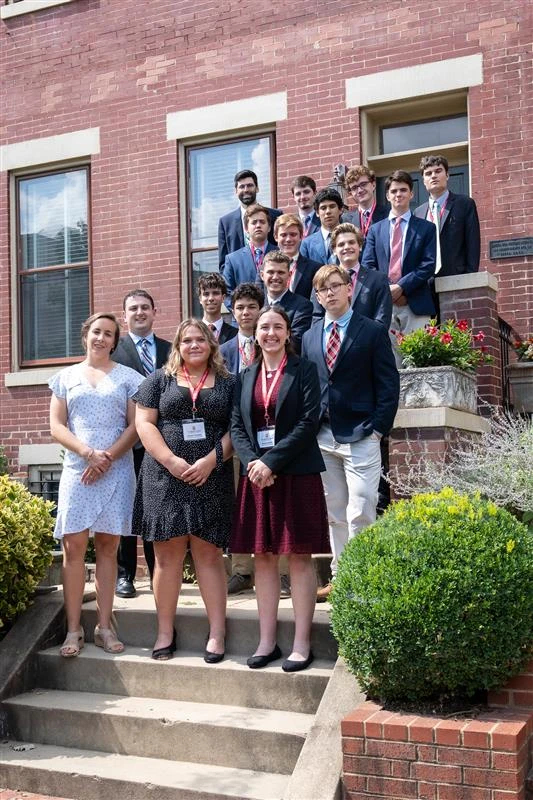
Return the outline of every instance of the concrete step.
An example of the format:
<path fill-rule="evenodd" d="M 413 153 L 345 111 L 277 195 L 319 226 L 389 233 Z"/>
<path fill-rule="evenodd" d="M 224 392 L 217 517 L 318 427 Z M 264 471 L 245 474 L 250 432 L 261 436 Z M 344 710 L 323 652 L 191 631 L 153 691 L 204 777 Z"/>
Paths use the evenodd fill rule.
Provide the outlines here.
<path fill-rule="evenodd" d="M 156 617 L 155 608 L 135 608 L 135 601 L 130 601 L 127 606 L 119 607 L 116 602 L 115 615 L 121 637 L 127 646 L 151 648 L 156 637 Z M 255 650 L 258 642 L 259 632 L 257 613 L 256 608 L 244 609 L 229 606 L 227 616 L 226 653 L 250 656 Z M 205 610 L 201 607 L 185 607 L 179 604 L 176 616 L 176 626 L 178 637 L 178 649 L 192 652 L 203 653 L 208 626 Z M 317 607 L 312 629 L 312 648 L 316 658 L 335 661 L 337 657 L 337 646 L 330 629 L 329 613 Z M 291 650 L 294 632 L 294 625 L 292 608 L 280 608 L 278 620 L 278 643 L 283 652 L 288 655 Z M 84 606 L 82 614 L 82 621 L 88 642 L 93 640 L 93 633 L 96 622 L 96 607 L 93 602 Z"/>
<path fill-rule="evenodd" d="M 58 646 L 38 653 L 37 685 L 43 688 L 87 692 L 210 703 L 230 702 L 234 705 L 255 708 L 259 707 L 310 714 L 315 713 L 332 672 L 333 662 L 326 660 L 316 660 L 308 670 L 291 674 L 282 673 L 280 661 L 260 670 L 250 670 L 246 665 L 246 656 L 228 656 L 217 665 L 207 665 L 200 655 L 179 650 L 173 660 L 159 663 L 150 658 L 150 649 L 130 647 L 122 654 L 111 655 L 88 643 L 76 660 L 61 658 Z"/>
<path fill-rule="evenodd" d="M 84 800 L 195 800 L 280 800 L 288 781 L 285 775 L 178 761 L 107 753 L 81 749 L 36 744 L 35 749 L 24 752 L 15 752 L 12 748 L 17 742 L 0 742 L 0 771 L 2 783 L 32 791 L 46 792 Z M 179 749 L 175 753 L 182 756 Z"/>
<path fill-rule="evenodd" d="M 9 698 L 3 703 L 12 735 L 24 741 L 78 747 L 115 753 L 172 760 L 177 755 L 185 761 L 244 769 L 252 765 L 257 770 L 291 774 L 314 718 L 312 714 L 236 706 L 95 693 L 36 689 L 31 692 Z"/>

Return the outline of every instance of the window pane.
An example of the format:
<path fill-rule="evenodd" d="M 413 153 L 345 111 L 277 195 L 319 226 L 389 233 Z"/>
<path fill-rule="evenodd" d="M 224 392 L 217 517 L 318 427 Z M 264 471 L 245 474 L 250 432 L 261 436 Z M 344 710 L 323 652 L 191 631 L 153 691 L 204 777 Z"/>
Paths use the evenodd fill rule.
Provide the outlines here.
<path fill-rule="evenodd" d="M 81 325 L 89 315 L 89 268 L 77 268 L 34 273 L 23 275 L 21 279 L 22 321 L 23 325 L 22 338 L 23 361 L 28 361 L 79 356 L 83 353 L 80 336 Z"/>
<path fill-rule="evenodd" d="M 203 318 L 203 310 L 198 299 L 198 281 L 203 274 L 214 272 L 219 273 L 218 258 L 218 249 L 201 252 L 192 253 L 192 280 L 191 284 L 192 304 L 192 316 Z"/>
<path fill-rule="evenodd" d="M 189 205 L 191 212 L 191 238 L 190 247 L 195 248 L 217 247 L 217 231 L 219 217 L 237 207 L 238 203 L 234 193 L 234 174 L 240 170 L 251 169 L 257 174 L 260 190 L 256 200 L 267 206 L 271 206 L 271 157 L 269 136 L 249 140 L 232 142 L 214 146 L 188 149 Z M 218 270 L 218 265 L 214 263 L 214 268 Z"/>
<path fill-rule="evenodd" d="M 381 153 L 384 154 L 418 149 L 454 143 L 468 140 L 468 134 L 467 115 L 438 120 L 433 120 L 417 123 L 398 126 L 386 127 L 381 128 L 382 144 Z"/>
<path fill-rule="evenodd" d="M 86 170 L 77 170 L 57 174 L 21 179 L 18 184 L 19 189 L 21 260 L 20 269 L 27 269 L 88 261 L 88 215 L 87 174 Z"/>

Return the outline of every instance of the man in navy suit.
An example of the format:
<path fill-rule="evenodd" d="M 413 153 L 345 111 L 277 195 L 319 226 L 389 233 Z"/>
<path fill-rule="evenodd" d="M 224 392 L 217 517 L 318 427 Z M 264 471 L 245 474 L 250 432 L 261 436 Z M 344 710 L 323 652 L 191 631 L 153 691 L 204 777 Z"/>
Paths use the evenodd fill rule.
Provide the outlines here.
<path fill-rule="evenodd" d="M 260 272 L 265 255 L 272 250 L 278 249 L 268 241 L 268 235 L 270 231 L 270 224 L 269 209 L 255 203 L 247 208 L 244 215 L 244 224 L 249 237 L 249 244 L 226 256 L 223 273 L 229 298 L 237 285 L 246 282 L 260 282 Z M 229 307 L 231 301 L 226 303 Z"/>
<path fill-rule="evenodd" d="M 320 229 L 311 235 L 304 239 L 300 248 L 300 253 L 303 257 L 308 258 L 322 265 L 335 262 L 335 258 L 332 252 L 330 243 L 331 231 L 339 224 L 344 205 L 341 195 L 335 189 L 325 188 L 318 192 L 315 199 L 315 209 L 319 217 L 321 225 Z"/>
<path fill-rule="evenodd" d="M 389 330 L 392 312 L 392 301 L 387 277 L 377 270 L 369 270 L 362 267 L 359 262 L 359 258 L 363 243 L 361 231 L 352 224 L 343 222 L 333 230 L 331 237 L 332 249 L 340 264 L 349 273 L 352 283 L 352 293 L 351 308 L 366 317 L 378 321 Z M 313 317 L 321 319 L 326 311 L 313 290 L 312 300 L 314 308 Z"/>
<path fill-rule="evenodd" d="M 237 336 L 237 328 L 234 326 L 224 321 L 221 311 L 222 305 L 227 293 L 227 288 L 223 277 L 218 273 L 210 273 L 201 276 L 198 282 L 198 295 L 200 304 L 204 310 L 203 321 L 212 331 L 219 344 L 220 345 Z"/>
<path fill-rule="evenodd" d="M 153 332 L 153 325 L 157 312 L 153 298 L 148 292 L 142 289 L 134 289 L 126 294 L 123 300 L 123 318 L 129 333 L 121 338 L 111 357 L 115 362 L 131 368 L 143 375 L 147 375 L 166 364 L 172 343 L 156 336 Z M 117 555 L 118 569 L 115 593 L 121 598 L 135 597 L 136 591 L 134 586 L 137 564 L 137 536 L 121 536 Z M 135 473 L 138 478 L 145 450 L 139 440 L 134 446 L 133 451 Z M 143 544 L 145 557 L 151 580 L 154 568 L 154 558 L 153 543 L 144 541 Z M 145 362 L 141 361 L 141 351 L 146 347 L 152 367 L 149 371 L 143 363 L 148 363 L 144 352 Z"/>
<path fill-rule="evenodd" d="M 320 220 L 315 210 L 314 203 L 317 189 L 314 179 L 309 176 L 303 175 L 299 175 L 292 181 L 291 190 L 297 209 L 298 215 L 303 227 L 302 238 L 305 238 L 319 230 L 321 225 Z"/>
<path fill-rule="evenodd" d="M 347 271 L 341 266 L 325 265 L 315 274 L 314 287 L 318 299 L 325 309 L 324 319 L 313 325 L 303 338 L 302 355 L 317 364 L 321 388 L 321 423 L 318 440 L 326 466 L 323 476 L 330 526 L 330 540 L 333 557 L 331 569 L 334 580 L 336 574 L 338 559 L 347 542 L 365 527 L 375 521 L 381 465 L 380 440 L 392 427 L 398 404 L 399 392 L 399 378 L 387 330 L 382 324 L 364 317 L 351 308 L 352 284 Z M 317 600 L 326 600 L 332 588 L 330 584 L 318 590 Z"/>
<path fill-rule="evenodd" d="M 238 208 L 220 218 L 218 226 L 218 239 L 219 267 L 222 272 L 227 255 L 242 248 L 247 244 L 246 231 L 244 223 L 244 214 L 247 208 L 256 203 L 256 197 L 259 190 L 257 175 L 251 170 L 244 170 L 237 172 L 234 178 L 235 192 L 240 204 Z M 272 231 L 275 218 L 281 214 L 281 210 L 268 208 L 267 209 L 270 220 L 270 231 Z M 271 233 L 270 238 L 271 244 L 275 244 Z"/>
<path fill-rule="evenodd" d="M 429 281 L 434 276 L 436 253 L 436 240 L 435 225 L 413 216 L 409 207 L 413 194 L 413 182 L 409 173 L 397 169 L 386 180 L 387 198 L 392 206 L 389 217 L 374 224 L 369 229 L 362 260 L 362 267 L 379 270 L 388 277 L 393 308 L 391 326 L 397 332 L 406 334 L 427 324 L 436 312 Z M 398 366 L 401 366 L 401 357 L 397 348 L 395 335 L 390 333 Z"/>
<path fill-rule="evenodd" d="M 351 223 L 360 229 L 363 239 L 363 246 L 369 229 L 372 224 L 388 217 L 389 211 L 389 206 L 377 206 L 376 201 L 376 176 L 374 171 L 363 165 L 358 165 L 349 169 L 346 175 L 345 182 L 346 188 L 357 204 L 357 210 L 343 214 L 343 221 Z"/>
<path fill-rule="evenodd" d="M 290 276 L 289 289 L 293 292 L 309 300 L 312 292 L 312 282 L 314 275 L 321 264 L 301 256 L 300 249 L 304 231 L 302 223 L 298 216 L 291 214 L 284 214 L 276 219 L 274 227 L 274 236 L 280 251 L 290 259 Z"/>
<path fill-rule="evenodd" d="M 429 201 L 416 208 L 414 216 L 434 223 L 437 235 L 437 254 L 435 275 L 441 277 L 475 272 L 479 271 L 480 255 L 480 226 L 475 201 L 468 196 L 456 194 L 448 190 L 449 168 L 447 159 L 440 155 L 423 157 L 420 163 L 420 170 L 423 177 L 424 185 L 429 194 Z"/>
<path fill-rule="evenodd" d="M 290 258 L 278 251 L 273 251 L 266 255 L 262 266 L 261 275 L 265 291 L 265 305 L 279 304 L 283 307 L 289 317 L 291 330 L 291 341 L 296 351 L 300 353 L 302 337 L 311 325 L 313 308 L 312 303 L 301 296 L 289 291 L 290 269 Z"/>

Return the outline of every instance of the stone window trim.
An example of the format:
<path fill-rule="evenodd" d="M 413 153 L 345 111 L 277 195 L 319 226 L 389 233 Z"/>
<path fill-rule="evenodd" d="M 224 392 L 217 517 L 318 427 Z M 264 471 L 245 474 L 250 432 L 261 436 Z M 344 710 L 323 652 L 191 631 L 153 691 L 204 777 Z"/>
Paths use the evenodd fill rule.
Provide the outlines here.
<path fill-rule="evenodd" d="M 39 11 L 56 6 L 63 5 L 73 2 L 77 2 L 79 0 L 7 0 L 0 8 L 0 19 L 7 20 L 14 17 Z"/>

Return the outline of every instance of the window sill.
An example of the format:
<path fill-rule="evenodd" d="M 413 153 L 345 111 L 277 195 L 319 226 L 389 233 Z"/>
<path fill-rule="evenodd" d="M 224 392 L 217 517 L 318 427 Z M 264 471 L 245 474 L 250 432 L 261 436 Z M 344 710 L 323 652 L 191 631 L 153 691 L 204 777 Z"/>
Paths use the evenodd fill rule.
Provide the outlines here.
<path fill-rule="evenodd" d="M 72 2 L 76 0 L 21 0 L 18 2 L 0 6 L 0 19 L 4 20 L 16 16 L 42 10 L 43 9 Z"/>
<path fill-rule="evenodd" d="M 4 381 L 6 388 L 10 388 L 24 386 L 30 386 L 47 385 L 49 379 L 61 369 L 60 365 L 51 367 L 40 368 L 23 371 L 8 373 L 4 374 Z"/>

